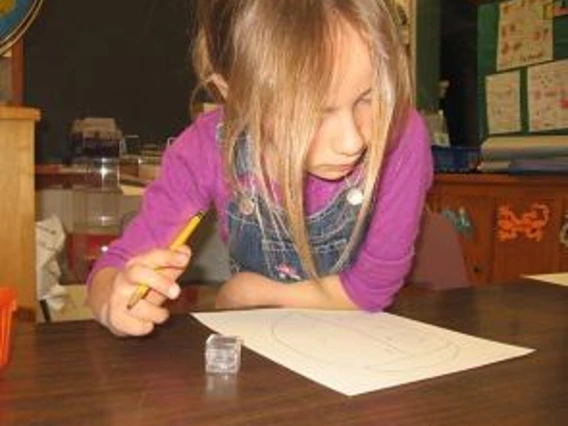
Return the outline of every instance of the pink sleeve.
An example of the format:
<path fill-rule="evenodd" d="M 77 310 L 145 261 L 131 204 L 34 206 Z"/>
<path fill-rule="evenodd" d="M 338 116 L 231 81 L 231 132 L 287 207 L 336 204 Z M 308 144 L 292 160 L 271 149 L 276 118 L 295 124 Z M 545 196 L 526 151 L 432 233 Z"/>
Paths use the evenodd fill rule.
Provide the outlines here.
<path fill-rule="evenodd" d="M 193 125 L 184 131 L 166 151 L 163 157 L 158 178 L 146 188 L 140 210 L 119 238 L 112 243 L 107 251 L 97 262 L 88 280 L 99 270 L 106 267 L 121 268 L 132 257 L 155 248 L 166 247 L 191 216 L 200 210 L 209 209 L 220 174 L 220 157 L 215 140 L 215 131 L 219 113 L 214 112 L 203 116 Z"/>
<path fill-rule="evenodd" d="M 433 167 L 428 132 L 420 115 L 414 110 L 410 115 L 408 124 L 398 146 L 390 155 L 385 163 L 378 189 L 377 203 L 366 235 L 354 264 L 339 275 L 346 292 L 355 304 L 368 311 L 382 310 L 390 304 L 396 292 L 401 288 L 403 281 L 411 266 L 414 253 L 414 243 L 419 230 L 420 220 L 425 201 L 425 197 L 433 179 Z"/>

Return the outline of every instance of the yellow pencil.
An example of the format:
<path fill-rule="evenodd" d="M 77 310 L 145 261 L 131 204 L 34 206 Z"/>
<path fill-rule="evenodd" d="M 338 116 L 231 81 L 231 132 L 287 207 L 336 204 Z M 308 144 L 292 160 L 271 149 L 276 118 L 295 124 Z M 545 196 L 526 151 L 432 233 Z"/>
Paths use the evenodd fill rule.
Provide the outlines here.
<path fill-rule="evenodd" d="M 171 250 L 175 250 L 183 245 L 186 241 L 193 233 L 204 216 L 204 212 L 198 212 L 191 218 L 185 227 L 176 237 L 172 243 L 167 247 Z M 138 284 L 137 288 L 130 298 L 127 304 L 127 309 L 131 309 L 134 305 L 146 296 L 150 289 L 146 284 Z"/>

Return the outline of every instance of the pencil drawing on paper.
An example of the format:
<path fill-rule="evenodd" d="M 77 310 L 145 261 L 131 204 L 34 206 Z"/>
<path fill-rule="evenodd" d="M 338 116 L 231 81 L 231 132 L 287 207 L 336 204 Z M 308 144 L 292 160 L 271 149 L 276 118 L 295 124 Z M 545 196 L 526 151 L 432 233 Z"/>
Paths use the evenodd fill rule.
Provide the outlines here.
<path fill-rule="evenodd" d="M 528 354 L 534 350 L 492 341 L 446 329 L 389 313 L 368 313 L 357 311 L 332 311 L 278 308 L 192 314 L 207 326 L 219 333 L 242 337 L 244 346 L 308 378 L 346 395 L 353 395 L 453 373 Z"/>
<path fill-rule="evenodd" d="M 387 322 L 377 323 L 376 318 L 371 316 L 354 324 L 348 320 L 352 317 L 332 316 L 325 318 L 313 316 L 308 313 L 292 312 L 273 320 L 270 326 L 272 339 L 289 350 L 308 358 L 330 365 L 346 368 L 366 370 L 368 372 L 399 372 L 427 368 L 456 359 L 459 355 L 460 349 L 458 345 L 447 339 L 408 325 L 395 324 Z M 353 351 L 354 348 L 365 348 L 365 350 Z M 302 334 L 297 332 L 303 330 Z"/>

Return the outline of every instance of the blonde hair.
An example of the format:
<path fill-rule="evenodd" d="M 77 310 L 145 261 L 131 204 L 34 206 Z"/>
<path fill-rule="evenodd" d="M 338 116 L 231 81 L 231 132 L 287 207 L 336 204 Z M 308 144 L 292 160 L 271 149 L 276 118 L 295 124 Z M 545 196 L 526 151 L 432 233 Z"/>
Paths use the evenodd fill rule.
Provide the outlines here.
<path fill-rule="evenodd" d="M 317 279 L 318 275 L 310 245 L 304 203 L 305 164 L 310 143 L 319 125 L 322 109 L 331 84 L 339 22 L 344 22 L 356 29 L 369 48 L 371 61 L 376 71 L 372 85 L 372 100 L 374 119 L 372 137 L 364 157 L 362 186 L 364 201 L 352 236 L 344 254 L 348 255 L 363 229 L 365 219 L 373 206 L 373 197 L 385 151 L 401 132 L 411 103 L 412 93 L 406 54 L 401 41 L 391 0 L 198 0 L 199 31 L 194 50 L 194 66 L 202 84 L 210 87 L 217 75 L 227 83 L 228 92 L 223 100 L 225 116 L 222 146 L 227 175 L 235 190 L 241 191 L 235 169 L 235 152 L 238 136 L 246 132 L 253 144 L 251 161 L 253 172 L 267 201 L 276 199 L 269 178 L 278 184 L 285 221 L 304 268 L 311 278 Z M 267 170 L 264 156 L 266 152 L 277 153 L 279 161 L 275 170 Z"/>

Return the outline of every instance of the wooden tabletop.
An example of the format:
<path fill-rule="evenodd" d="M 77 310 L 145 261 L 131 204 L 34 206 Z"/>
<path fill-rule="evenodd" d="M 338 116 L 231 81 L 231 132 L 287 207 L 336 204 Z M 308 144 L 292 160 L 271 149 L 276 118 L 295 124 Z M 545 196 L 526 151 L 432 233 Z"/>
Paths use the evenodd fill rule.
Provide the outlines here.
<path fill-rule="evenodd" d="M 531 355 L 475 369 L 349 398 L 319 385 L 248 350 L 244 350 L 241 370 L 234 380 L 210 377 L 204 374 L 203 349 L 209 330 L 187 315 L 176 316 L 151 336 L 144 338 L 118 339 L 92 321 L 32 325 L 17 323 L 12 362 L 0 375 L 0 424 L 4 426 L 49 425 L 212 425 L 216 426 L 231 425 L 437 425 L 565 425 L 568 416 L 568 288 L 544 283 L 526 281 L 504 286 L 490 286 L 402 297 L 391 311 L 404 316 L 477 336 L 536 349 Z"/>

